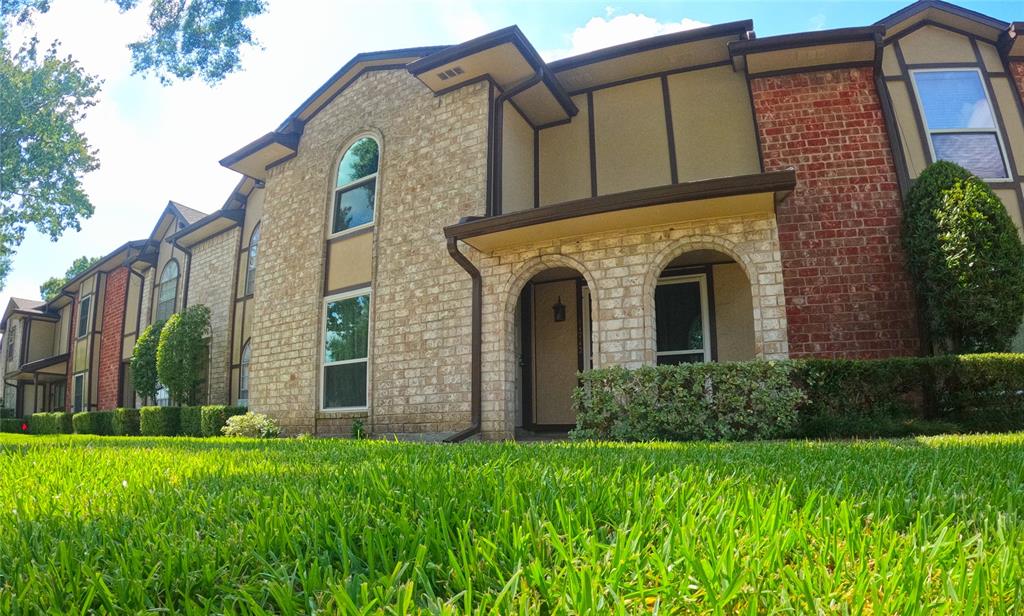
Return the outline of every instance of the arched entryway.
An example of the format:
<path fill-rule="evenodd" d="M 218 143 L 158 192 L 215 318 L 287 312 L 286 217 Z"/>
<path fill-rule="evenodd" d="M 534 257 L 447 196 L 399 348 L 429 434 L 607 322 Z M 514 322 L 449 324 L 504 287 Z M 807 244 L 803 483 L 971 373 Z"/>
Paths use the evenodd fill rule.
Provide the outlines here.
<path fill-rule="evenodd" d="M 742 266 L 726 253 L 711 249 L 698 249 L 684 252 L 672 258 L 659 272 L 654 288 L 655 363 L 661 365 L 713 361 L 734 361 L 751 360 L 756 357 L 755 330 L 755 316 L 751 284 Z"/>
<path fill-rule="evenodd" d="M 515 360 L 515 425 L 517 429 L 529 432 L 563 431 L 575 426 L 576 419 L 571 402 L 572 391 L 578 384 L 577 373 L 592 368 L 594 364 L 594 335 L 591 290 L 586 278 L 575 268 L 556 265 L 536 273 L 522 286 L 515 309 L 512 347 Z"/>

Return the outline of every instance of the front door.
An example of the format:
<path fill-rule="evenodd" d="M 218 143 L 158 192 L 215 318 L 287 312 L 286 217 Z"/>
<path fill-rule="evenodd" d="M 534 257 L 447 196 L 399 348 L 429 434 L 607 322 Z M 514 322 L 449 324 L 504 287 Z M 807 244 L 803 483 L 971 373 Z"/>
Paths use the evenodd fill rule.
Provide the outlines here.
<path fill-rule="evenodd" d="M 566 279 L 529 283 L 523 293 L 522 338 L 522 392 L 523 426 L 529 429 L 564 429 L 575 425 L 576 419 L 571 400 L 572 393 L 578 382 L 577 373 L 590 365 L 590 317 L 589 294 L 581 278 Z"/>

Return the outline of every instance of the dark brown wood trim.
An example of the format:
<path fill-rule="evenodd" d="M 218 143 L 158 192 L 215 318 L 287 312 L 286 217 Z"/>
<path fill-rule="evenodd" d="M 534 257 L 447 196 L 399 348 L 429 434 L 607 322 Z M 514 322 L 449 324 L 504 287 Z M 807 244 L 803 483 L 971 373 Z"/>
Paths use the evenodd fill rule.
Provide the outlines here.
<path fill-rule="evenodd" d="M 540 207 L 540 155 L 539 130 L 534 127 L 533 134 L 533 208 Z"/>
<path fill-rule="evenodd" d="M 905 67 L 909 70 L 926 69 L 969 69 L 980 68 L 983 72 L 987 72 L 982 60 L 979 56 L 977 62 L 948 62 L 926 63 L 907 63 Z M 974 39 L 971 37 L 972 49 L 974 46 Z"/>
<path fill-rule="evenodd" d="M 439 97 L 469 86 L 485 81 L 489 81 L 493 83 L 493 78 L 490 73 L 484 73 L 484 74 L 474 78 L 442 89 L 434 92 L 434 98 Z"/>
<path fill-rule="evenodd" d="M 723 37 L 733 34 L 745 34 L 753 29 L 753 21 L 748 19 L 720 24 L 676 33 L 667 34 L 613 46 L 548 63 L 549 68 L 556 73 L 623 56 L 713 38 Z"/>
<path fill-rule="evenodd" d="M 881 71 L 876 66 L 874 82 L 888 137 L 890 148 L 901 196 L 901 200 L 910 188 L 910 178 L 906 160 L 906 155 L 899 130 L 899 125 L 893 108 L 887 83 L 883 78 Z"/>
<path fill-rule="evenodd" d="M 784 76 L 796 74 L 848 69 L 865 68 L 871 68 L 874 64 L 873 60 L 866 60 L 863 61 L 813 65 L 756 73 L 750 73 L 751 78 L 760 78 Z"/>
<path fill-rule="evenodd" d="M 569 96 L 576 96 L 633 83 L 691 72 L 704 70 L 733 65 L 730 60 L 717 61 L 679 68 L 648 73 L 636 76 L 571 91 Z"/>
<path fill-rule="evenodd" d="M 336 99 L 339 95 L 345 91 L 360 78 L 367 73 L 390 70 L 406 69 L 408 65 L 404 63 L 392 63 L 365 67 L 360 70 L 347 82 L 345 86 L 340 88 L 321 104 L 308 114 L 303 123 L 304 124 L 319 113 Z M 296 146 L 294 149 L 298 150 L 298 140 L 296 140 Z"/>
<path fill-rule="evenodd" d="M 593 95 L 592 91 L 587 93 L 588 119 L 588 127 L 590 174 L 591 197 L 596 197 L 598 193 L 597 170 L 596 150 L 595 121 Z"/>
<path fill-rule="evenodd" d="M 300 134 L 296 133 L 283 133 L 274 131 L 266 134 L 220 160 L 219 164 L 225 167 L 229 167 L 268 146 L 274 144 L 280 145 L 293 151 L 297 151 Z"/>
<path fill-rule="evenodd" d="M 297 156 L 299 152 L 293 152 L 275 160 L 265 166 L 264 169 L 265 171 L 269 171 L 291 160 Z"/>
<path fill-rule="evenodd" d="M 28 353 L 29 341 L 31 334 L 32 317 L 26 317 L 24 326 L 22 329 L 21 349 L 19 351 L 19 356 L 16 365 L 20 370 L 23 365 L 27 363 L 28 357 Z"/>
<path fill-rule="evenodd" d="M 376 225 L 374 220 L 374 223 L 356 229 L 351 231 L 343 231 L 336 235 L 327 238 L 326 243 L 330 245 L 347 239 L 359 236 L 364 234 L 373 232 Z"/>
<path fill-rule="evenodd" d="M 124 285 L 125 285 L 124 292 L 125 297 L 121 317 L 122 321 L 120 334 L 118 338 L 118 376 L 117 407 L 123 407 L 123 380 L 124 372 L 123 367 L 124 363 L 123 359 L 124 353 L 124 325 L 128 314 L 131 278 L 130 271 L 131 267 L 123 266 L 127 270 Z"/>
<path fill-rule="evenodd" d="M 765 172 L 763 145 L 759 129 L 759 123 L 755 106 L 752 84 L 752 78 L 750 74 L 744 71 L 749 101 L 750 108 L 759 164 L 759 169 L 761 173 Z"/>
<path fill-rule="evenodd" d="M 670 176 L 670 180 L 672 184 L 678 183 L 678 173 L 675 138 L 669 87 L 668 81 L 666 76 L 662 76 L 660 80 L 662 92 L 665 118 Z"/>
<path fill-rule="evenodd" d="M 717 321 L 714 288 L 713 265 L 705 265 L 704 268 L 706 281 L 705 282 L 707 288 L 709 328 L 710 338 L 709 342 L 711 358 L 712 361 L 718 361 L 718 356 Z"/>
<path fill-rule="evenodd" d="M 930 26 L 950 31 L 968 38 L 976 37 L 976 34 L 945 24 L 929 19 L 925 19 L 895 34 L 884 39 L 885 44 L 897 41 L 923 28 Z M 998 41 L 982 38 L 988 42 L 994 44 Z"/>
<path fill-rule="evenodd" d="M 343 287 L 327 290 L 324 295 L 325 298 L 332 296 L 355 291 L 363 289 L 370 290 L 372 282 L 370 281 L 348 285 Z"/>
<path fill-rule="evenodd" d="M 991 104 L 993 113 L 1004 151 L 1004 160 L 1010 168 L 1006 170 L 1008 178 L 1015 178 L 1019 173 L 1019 169 L 1015 160 L 1008 134 L 1006 130 L 1004 117 L 993 87 L 990 74 L 986 70 L 983 57 L 975 37 L 971 37 L 970 41 L 978 66 L 985 88 Z M 1024 190 L 1019 183 L 1015 183 L 1015 191 L 1021 216 L 1024 217 Z M 1019 95 L 1020 93 L 1013 83 L 1009 83 L 1012 95 Z M 1019 99 L 1020 95 L 1014 97 Z"/>
<path fill-rule="evenodd" d="M 917 103 L 915 93 L 916 91 L 912 75 L 910 75 L 899 41 L 895 40 L 892 45 L 897 61 L 911 100 L 915 123 L 921 140 L 923 152 L 926 162 L 929 165 L 934 162 L 932 157 L 930 143 L 921 113 Z"/>
<path fill-rule="evenodd" d="M 484 212 L 486 216 L 491 214 L 491 205 L 493 181 L 494 153 L 493 149 L 494 131 L 495 133 L 494 121 L 495 85 L 493 81 L 488 81 L 487 124 L 487 140 L 486 159 L 487 163 L 486 176 L 486 191 L 484 207 Z"/>
<path fill-rule="evenodd" d="M 882 19 L 878 23 L 888 27 L 898 24 L 924 11 L 934 8 L 993 28 L 1002 29 L 1008 25 L 983 14 L 947 2 L 932 0 L 923 0 L 909 5 Z"/>
<path fill-rule="evenodd" d="M 796 172 L 788 170 L 689 182 L 643 189 L 565 202 L 553 207 L 545 207 L 506 214 L 501 216 L 470 219 L 444 228 L 446 237 L 462 239 L 513 229 L 596 214 L 681 202 L 749 194 L 768 193 L 794 190 L 796 183 Z"/>
<path fill-rule="evenodd" d="M 548 123 L 537 126 L 537 130 L 541 131 L 546 129 L 564 125 L 569 124 L 573 121 L 573 118 L 568 118 L 566 119 L 553 121 Z"/>
<path fill-rule="evenodd" d="M 876 35 L 884 32 L 884 27 L 875 25 L 871 26 L 843 28 L 790 34 L 735 41 L 728 43 L 729 52 L 731 57 L 782 50 L 847 43 L 866 42 L 874 41 Z"/>

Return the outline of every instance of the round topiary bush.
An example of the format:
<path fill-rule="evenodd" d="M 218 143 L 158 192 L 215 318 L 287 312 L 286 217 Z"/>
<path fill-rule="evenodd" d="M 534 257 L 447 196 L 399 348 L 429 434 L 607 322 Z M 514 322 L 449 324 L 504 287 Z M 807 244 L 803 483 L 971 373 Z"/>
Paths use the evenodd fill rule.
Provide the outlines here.
<path fill-rule="evenodd" d="M 1003 204 L 987 185 L 962 167 L 946 161 L 940 161 L 928 166 L 909 191 L 905 206 L 903 239 L 909 267 L 924 320 L 934 351 L 941 353 L 965 353 L 1007 351 L 1024 315 L 1024 245 Z"/>

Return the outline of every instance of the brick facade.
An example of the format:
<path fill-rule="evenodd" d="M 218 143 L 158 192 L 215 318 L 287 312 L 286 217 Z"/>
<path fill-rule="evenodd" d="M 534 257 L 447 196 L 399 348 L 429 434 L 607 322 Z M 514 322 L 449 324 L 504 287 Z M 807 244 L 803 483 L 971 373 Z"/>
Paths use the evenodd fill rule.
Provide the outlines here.
<path fill-rule="evenodd" d="M 470 252 L 483 277 L 483 371 L 482 432 L 485 439 L 513 438 L 516 386 L 516 359 L 513 346 L 516 303 L 523 288 L 532 277 L 550 268 L 570 267 L 584 276 L 591 291 L 594 367 L 620 365 L 633 368 L 654 363 L 656 350 L 654 294 L 657 281 L 665 267 L 676 257 L 695 250 L 714 250 L 734 259 L 741 266 L 751 283 L 756 357 L 781 360 L 788 356 L 782 270 L 775 220 L 770 215 L 695 221 L 563 239 L 507 249 L 490 255 Z"/>
<path fill-rule="evenodd" d="M 480 82 L 438 97 L 404 69 L 372 71 L 361 76 L 306 124 L 297 157 L 271 169 L 267 184 L 253 318 L 253 347 L 250 394 L 254 410 L 272 414 L 288 432 L 345 433 L 353 416 L 336 413 L 317 413 L 321 355 L 324 258 L 331 176 L 343 147 L 360 132 L 376 133 L 381 141 L 380 186 L 376 209 L 370 361 L 372 420 L 366 427 L 376 433 L 453 431 L 467 426 L 470 418 L 470 278 L 447 254 L 442 227 L 468 215 L 483 215 L 485 206 L 488 103 L 488 85 Z"/>
<path fill-rule="evenodd" d="M 881 357 L 916 354 L 920 347 L 913 296 L 900 239 L 901 203 L 891 152 L 871 68 L 852 68 L 753 78 L 751 84 L 765 171 L 796 168 L 798 185 L 792 196 L 778 207 L 777 216 L 785 289 L 790 354 L 794 357 Z"/>
<path fill-rule="evenodd" d="M 1015 83 L 1019 94 L 1024 102 L 1024 60 L 1014 60 L 1007 63 L 1010 76 Z"/>
<path fill-rule="evenodd" d="M 99 347 L 98 378 L 98 389 L 97 396 L 98 408 L 102 410 L 112 409 L 118 406 L 121 383 L 121 358 L 127 289 L 129 276 L 128 268 L 123 266 L 111 272 L 106 276 Z"/>
<path fill-rule="evenodd" d="M 236 227 L 227 232 L 221 233 L 195 246 L 192 250 L 188 284 L 188 301 L 190 306 L 205 305 L 210 309 L 210 350 L 208 376 L 208 404 L 229 404 L 228 386 L 230 366 L 230 345 L 231 323 L 230 319 L 233 308 L 234 291 L 233 286 L 240 230 Z"/>

